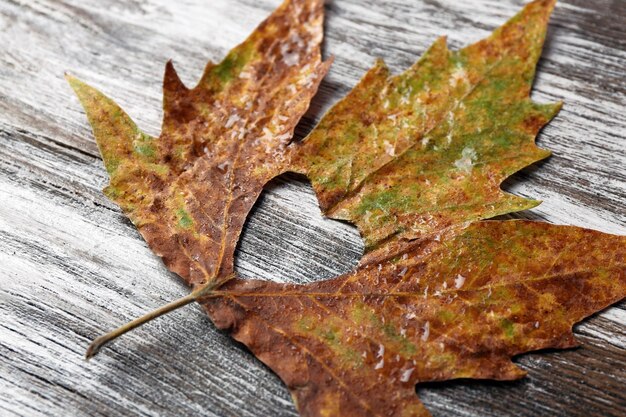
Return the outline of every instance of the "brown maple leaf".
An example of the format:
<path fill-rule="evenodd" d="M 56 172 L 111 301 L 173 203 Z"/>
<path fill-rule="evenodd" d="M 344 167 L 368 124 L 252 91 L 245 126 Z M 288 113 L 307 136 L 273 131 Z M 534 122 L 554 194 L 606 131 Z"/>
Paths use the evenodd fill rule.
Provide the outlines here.
<path fill-rule="evenodd" d="M 124 210 L 155 253 L 162 257 L 165 265 L 192 286 L 216 286 L 232 276 L 234 251 L 245 220 L 266 182 L 283 172 L 289 162 L 284 151 L 292 138 L 295 127 L 306 110 L 331 62 L 321 63 L 320 45 L 323 34 L 323 0 L 291 0 L 286 2 L 258 27 L 248 39 L 231 51 L 219 65 L 209 63 L 196 88 L 188 89 L 180 81 L 171 62 L 166 65 L 164 81 L 164 118 L 160 138 L 155 138 L 143 133 L 118 105 L 95 89 L 68 75 L 68 79 L 86 110 L 111 181 L 103 192 Z"/>
<path fill-rule="evenodd" d="M 86 108 L 112 181 L 106 193 L 120 204 L 167 266 L 197 288 L 192 294 L 97 340 L 88 354 L 129 329 L 190 301 L 200 301 L 218 328 L 227 329 L 286 382 L 302 416 L 429 416 L 415 393 L 415 383 L 460 378 L 517 379 L 525 373 L 511 362 L 511 357 L 532 350 L 575 346 L 571 325 L 626 296 L 626 238 L 573 227 L 525 221 L 488 221 L 484 219 L 533 207 L 539 202 L 505 194 L 499 184 L 512 173 L 550 154 L 533 143 L 538 132 L 558 111 L 560 104 L 536 104 L 528 98 L 554 0 L 537 0 L 486 39 L 456 52 L 449 51 L 442 37 L 412 68 L 394 77 L 380 61 L 345 99 L 336 105 L 302 143 L 288 144 L 295 125 L 328 67 L 320 61 L 318 45 L 321 38 L 321 1 L 287 0 L 257 31 L 218 66 L 209 65 L 197 89 L 186 90 L 168 66 L 165 84 L 166 115 L 161 139 L 152 139 L 141 133 L 113 102 L 75 79 L 70 80 Z M 356 223 L 366 242 L 366 253 L 356 271 L 328 281 L 299 285 L 237 279 L 233 273 L 233 254 L 245 217 L 267 180 L 288 169 L 308 174 L 326 215 Z"/>

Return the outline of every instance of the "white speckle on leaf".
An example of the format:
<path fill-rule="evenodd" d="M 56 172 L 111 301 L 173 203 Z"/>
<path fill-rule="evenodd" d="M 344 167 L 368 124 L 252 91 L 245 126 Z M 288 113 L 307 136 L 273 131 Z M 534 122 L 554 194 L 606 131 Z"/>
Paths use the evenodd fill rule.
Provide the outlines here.
<path fill-rule="evenodd" d="M 230 128 L 237 122 L 241 119 L 240 118 L 239 115 L 235 114 L 231 114 L 225 125 L 225 128 L 229 129 Z"/>
<path fill-rule="evenodd" d="M 291 42 L 295 44 L 301 49 L 305 46 L 304 41 L 297 32 L 293 32 L 290 38 L 290 42 Z"/>
<path fill-rule="evenodd" d="M 537 320 L 534 324 L 535 329 L 536 328 L 539 328 L 540 326 L 539 320 L 538 322 Z"/>
<path fill-rule="evenodd" d="M 311 88 L 317 76 L 316 72 L 310 72 L 303 78 L 298 81 L 298 84 L 307 88 Z"/>
<path fill-rule="evenodd" d="M 477 155 L 473 148 L 469 147 L 465 147 L 462 152 L 461 158 L 460 158 L 454 162 L 455 167 L 460 170 L 466 173 L 470 173 L 473 167 L 475 161 L 477 157 Z"/>
<path fill-rule="evenodd" d="M 421 337 L 421 339 L 424 343 L 425 342 L 428 340 L 430 333 L 430 324 L 428 320 L 422 327 L 423 333 Z"/>
<path fill-rule="evenodd" d="M 395 156 L 395 147 L 392 145 L 386 140 L 383 143 L 384 149 L 385 147 L 385 152 L 390 156 Z"/>
<path fill-rule="evenodd" d="M 408 382 L 415 368 L 411 368 L 402 372 L 400 379 L 401 382 Z"/>
<path fill-rule="evenodd" d="M 378 354 L 377 352 L 377 357 L 381 358 L 382 357 L 383 357 L 385 352 L 385 348 L 384 345 L 380 344 L 379 347 Z"/>
<path fill-rule="evenodd" d="M 452 88 L 454 88 L 460 83 L 465 83 L 469 82 L 468 76 L 466 71 L 460 63 L 459 63 L 453 71 L 449 80 L 449 83 Z"/>
<path fill-rule="evenodd" d="M 265 127 L 264 127 L 262 132 L 263 134 L 259 139 L 260 142 L 265 144 L 267 147 L 268 142 L 271 142 L 273 138 L 273 134 L 271 130 L 269 128 Z"/>
<path fill-rule="evenodd" d="M 283 142 L 288 140 L 291 138 L 291 134 L 287 132 L 287 133 L 282 134 L 276 137 L 276 138 L 279 142 Z"/>
<path fill-rule="evenodd" d="M 459 289 L 464 285 L 466 278 L 463 276 L 459 274 L 456 278 L 455 281 L 455 286 L 458 290 Z"/>
<path fill-rule="evenodd" d="M 448 123 L 448 127 L 449 131 L 446 137 L 446 142 L 449 146 L 451 144 L 453 136 L 453 131 L 455 122 L 454 119 L 454 114 L 451 110 L 447 115 Z"/>
<path fill-rule="evenodd" d="M 376 364 L 374 369 L 377 370 L 382 369 L 384 366 L 384 359 L 382 359 Z"/>
<path fill-rule="evenodd" d="M 281 46 L 281 53 L 283 58 L 283 62 L 288 66 L 293 66 L 297 65 L 300 61 L 300 56 L 298 52 L 291 51 L 291 45 L 284 43 Z"/>

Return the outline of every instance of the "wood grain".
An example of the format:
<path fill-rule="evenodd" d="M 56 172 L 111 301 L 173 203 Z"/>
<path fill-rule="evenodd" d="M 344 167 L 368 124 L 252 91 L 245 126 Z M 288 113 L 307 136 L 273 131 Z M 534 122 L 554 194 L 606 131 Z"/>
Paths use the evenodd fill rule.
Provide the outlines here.
<path fill-rule="evenodd" d="M 150 251 L 120 210 L 100 193 L 107 178 L 83 113 L 62 75 L 69 70 L 114 97 L 147 132 L 158 134 L 161 115 L 161 77 L 165 61 L 172 57 L 186 82 L 194 84 L 207 59 L 217 60 L 242 39 L 280 2 L 276 0 L 105 0 L 0 0 L 0 313 L 0 416 L 90 415 L 167 416 L 297 416 L 286 390 L 274 375 L 226 335 L 216 331 L 198 307 L 189 307 L 152 323 L 120 340 L 93 361 L 83 361 L 84 349 L 93 337 L 187 292 Z M 557 223 L 579 225 L 613 233 L 626 234 L 626 79 L 623 66 L 626 61 L 626 0 L 562 0 L 556 8 L 533 97 L 540 101 L 565 100 L 565 108 L 541 134 L 539 144 L 554 151 L 554 156 L 507 181 L 505 188 L 520 195 L 543 199 L 545 204 L 520 216 Z M 576 327 L 582 348 L 525 355 L 517 360 L 530 376 L 515 383 L 472 382 L 464 381 L 418 386 L 419 395 L 436 416 L 617 416 L 626 414 L 626 303 L 620 303 Z M 476 0 L 463 2 L 436 0 L 331 0 L 327 5 L 325 55 L 335 54 L 337 59 L 297 134 L 302 138 L 326 109 L 349 90 L 377 57 L 383 57 L 396 72 L 412 64 L 438 35 L 447 34 L 454 49 L 481 38 L 521 8 L 522 0 Z M 250 217 L 238 251 L 237 268 L 243 276 L 297 282 L 327 279 L 356 265 L 363 245 L 353 227 L 322 218 L 310 187 L 303 178 L 287 175 L 271 182 Z"/>

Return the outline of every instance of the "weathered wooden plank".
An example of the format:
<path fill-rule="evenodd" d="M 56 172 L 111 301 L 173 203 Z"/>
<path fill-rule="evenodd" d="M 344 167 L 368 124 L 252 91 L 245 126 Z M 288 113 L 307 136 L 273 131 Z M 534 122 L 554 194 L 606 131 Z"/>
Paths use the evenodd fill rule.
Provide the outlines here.
<path fill-rule="evenodd" d="M 181 295 L 186 291 L 149 251 L 132 226 L 100 192 L 107 179 L 83 114 L 61 75 L 68 69 L 113 96 L 149 133 L 158 133 L 160 121 L 160 79 L 165 61 L 173 57 L 186 82 L 196 81 L 207 59 L 218 60 L 278 4 L 278 0 L 226 0 L 169 2 L 165 0 L 2 0 L 0 8 L 0 212 L 0 415 L 122 415 L 296 416 L 288 395 L 278 379 L 243 349 L 213 327 L 198 307 L 190 307 L 145 326 L 88 363 L 81 358 L 85 347 L 92 337 Z M 508 181 L 505 188 L 521 195 L 542 198 L 546 203 L 522 217 L 579 225 L 615 233 L 626 233 L 626 142 L 626 86 L 623 67 L 626 60 L 626 2 L 567 0 L 557 6 L 534 94 L 538 101 L 565 99 L 565 108 L 541 136 L 538 143 L 555 151 L 555 156 Z M 509 384 L 475 382 L 449 383 L 419 387 L 419 393 L 435 415 L 446 416 L 622 416 L 625 412 L 626 307 L 623 302 L 577 327 L 583 348 L 522 356 L 518 362 L 531 373 L 527 379 Z M 438 35 L 447 34 L 453 48 L 481 38 L 521 7 L 522 1 L 479 0 L 463 2 L 428 0 L 333 0 L 328 3 L 326 55 L 334 54 L 337 61 L 298 131 L 301 138 L 327 108 L 350 89 L 377 56 L 384 57 L 396 72 L 410 65 Z M 352 227 L 321 218 L 314 195 L 302 177 L 284 176 L 272 182 L 251 216 L 240 246 L 236 267 L 244 276 L 298 282 L 327 278 L 350 269 L 358 260 L 363 246 Z"/>

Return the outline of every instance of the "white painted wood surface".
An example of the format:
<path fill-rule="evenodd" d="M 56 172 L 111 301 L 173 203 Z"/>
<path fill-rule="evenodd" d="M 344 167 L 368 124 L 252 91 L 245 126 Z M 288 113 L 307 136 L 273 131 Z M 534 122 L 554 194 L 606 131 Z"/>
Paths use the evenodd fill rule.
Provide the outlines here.
<path fill-rule="evenodd" d="M 161 114 L 161 76 L 166 59 L 173 58 L 184 80 L 193 85 L 208 58 L 216 61 L 241 40 L 280 2 L 276 0 L 0 0 L 0 416 L 96 415 L 160 416 L 297 416 L 287 392 L 276 377 L 240 346 L 213 328 L 207 317 L 195 306 L 178 311 L 128 335 L 88 363 L 82 357 L 90 339 L 187 292 L 148 249 L 131 224 L 100 192 L 107 179 L 83 112 L 62 77 L 66 69 L 109 94 L 149 133 L 158 134 Z M 529 168 L 506 183 L 506 188 L 520 195 L 543 199 L 545 204 L 520 216 L 557 223 L 579 225 L 613 233 L 626 234 L 626 34 L 626 0 L 564 0 L 557 5 L 533 97 L 540 101 L 565 100 L 565 108 L 538 138 L 541 146 L 554 150 L 552 159 Z M 626 303 L 620 303 L 576 328 L 583 347 L 575 350 L 525 355 L 518 360 L 531 376 L 516 383 L 454 382 L 418 387 L 419 394 L 436 416 L 622 416 L 626 414 Z M 383 57 L 396 72 L 410 65 L 440 34 L 447 34 L 454 49 L 479 39 L 522 7 L 521 0 L 331 0 L 327 5 L 325 55 L 336 55 L 336 61 L 299 130 L 300 138 L 315 124 L 322 112 L 350 89 L 377 57 Z M 363 246 L 353 227 L 322 218 L 310 187 L 300 178 L 286 176 L 271 182 L 250 219 L 238 252 L 238 269 L 244 276 L 298 282 L 329 278 L 356 265 Z"/>

